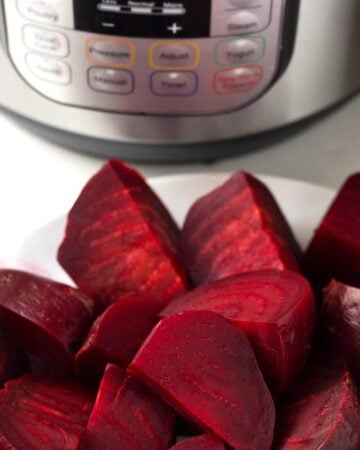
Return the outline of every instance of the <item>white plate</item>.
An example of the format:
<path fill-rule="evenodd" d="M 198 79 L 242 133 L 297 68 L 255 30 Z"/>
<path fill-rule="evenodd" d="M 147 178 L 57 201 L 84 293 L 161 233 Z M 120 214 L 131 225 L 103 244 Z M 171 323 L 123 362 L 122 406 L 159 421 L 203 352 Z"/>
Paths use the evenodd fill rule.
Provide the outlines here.
<path fill-rule="evenodd" d="M 319 223 L 335 194 L 332 190 L 322 187 L 289 179 L 265 176 L 258 177 L 268 186 L 275 196 L 294 231 L 300 244 L 305 248 L 315 228 Z M 12 260 L 0 260 L 0 265 L 15 268 L 31 271 L 64 282 L 71 283 L 71 281 L 58 264 L 56 260 L 56 253 L 63 236 L 66 217 L 64 216 L 50 223 L 46 223 L 34 233 L 26 237 L 14 252 Z M 193 201 L 222 183 L 228 178 L 230 174 L 187 174 L 183 175 L 175 175 L 150 179 L 149 183 L 160 196 L 179 224 L 183 222 L 186 213 Z"/>

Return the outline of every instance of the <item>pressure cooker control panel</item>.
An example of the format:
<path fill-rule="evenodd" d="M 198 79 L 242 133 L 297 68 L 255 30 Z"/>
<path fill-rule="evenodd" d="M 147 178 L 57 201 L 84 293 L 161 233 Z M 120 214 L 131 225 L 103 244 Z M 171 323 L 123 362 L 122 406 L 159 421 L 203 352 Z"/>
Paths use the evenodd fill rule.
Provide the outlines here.
<path fill-rule="evenodd" d="M 9 53 L 19 73 L 34 89 L 52 100 L 81 107 L 125 113 L 163 115 L 188 115 L 221 113 L 241 108 L 260 97 L 272 83 L 278 71 L 283 37 L 283 25 L 286 0 L 31 0 L 4 0 Z"/>

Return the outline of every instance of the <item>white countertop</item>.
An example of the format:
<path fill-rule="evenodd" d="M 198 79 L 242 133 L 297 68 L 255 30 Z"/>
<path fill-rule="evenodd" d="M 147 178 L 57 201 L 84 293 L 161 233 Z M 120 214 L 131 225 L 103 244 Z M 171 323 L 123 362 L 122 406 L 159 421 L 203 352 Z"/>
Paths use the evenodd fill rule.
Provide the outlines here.
<path fill-rule="evenodd" d="M 46 141 L 20 126 L 17 122 L 0 111 L 0 207 L 1 215 L 0 258 L 11 254 L 11 247 L 14 238 L 22 239 L 25 226 L 29 233 L 39 227 L 47 220 L 52 220 L 65 212 L 70 207 L 84 183 L 103 163 L 103 159 L 73 152 L 59 145 Z M 261 137 L 256 144 L 259 148 L 250 152 L 243 152 L 233 157 L 210 163 L 168 164 L 136 164 L 137 168 L 146 176 L 154 176 L 167 174 L 204 171 L 214 172 L 244 169 L 253 172 L 295 178 L 335 188 L 351 173 L 360 170 L 360 94 L 358 96 L 320 118 L 288 132 L 278 132 L 270 136 Z M 240 146 L 239 142 L 232 142 L 226 145 Z M 303 208 L 310 205 L 298 205 Z"/>

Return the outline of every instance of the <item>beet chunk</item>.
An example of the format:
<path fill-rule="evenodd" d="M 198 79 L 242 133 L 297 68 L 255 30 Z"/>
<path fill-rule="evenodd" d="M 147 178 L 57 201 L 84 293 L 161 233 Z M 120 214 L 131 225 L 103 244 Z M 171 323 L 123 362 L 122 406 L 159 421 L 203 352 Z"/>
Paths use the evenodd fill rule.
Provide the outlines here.
<path fill-rule="evenodd" d="M 286 220 L 272 195 L 265 185 L 249 174 L 243 172 L 239 172 L 234 175 L 223 185 L 196 201 L 188 213 L 182 233 L 181 240 L 182 255 L 195 285 L 201 285 L 229 276 L 249 271 L 268 268 L 298 270 L 298 260 L 300 251 Z"/>
<path fill-rule="evenodd" d="M 204 435 L 186 439 L 180 442 L 171 448 L 171 450 L 226 450 L 223 444 L 215 435 L 209 434 Z"/>
<path fill-rule="evenodd" d="M 79 291 L 68 286 L 24 272 L 13 270 L 0 270 L 0 321 L 16 342 L 26 350 L 32 369 L 44 371 L 61 375 L 66 375 L 72 370 L 73 360 L 72 352 L 82 341 L 91 323 L 93 307 L 93 302 Z"/>
<path fill-rule="evenodd" d="M 28 366 L 27 360 L 25 355 L 21 349 L 16 345 L 14 341 L 5 330 L 0 328 L 0 386 L 3 386 L 4 383 L 9 380 L 18 377 L 27 370 Z"/>
<path fill-rule="evenodd" d="M 315 303 L 310 285 L 303 277 L 296 273 L 288 271 L 269 270 L 265 270 L 246 273 L 227 278 L 199 288 L 173 300 L 162 312 L 160 316 L 166 316 L 185 311 L 198 310 L 215 312 L 222 315 L 230 322 L 244 331 L 248 338 L 254 350 L 268 385 L 275 396 L 285 391 L 302 370 L 311 342 L 315 321 Z"/>
<path fill-rule="evenodd" d="M 174 438 L 175 413 L 163 401 L 150 391 L 147 387 L 115 365 L 107 365 L 100 386 L 95 404 L 90 417 L 80 450 L 91 450 L 95 449 L 104 450 L 124 449 L 139 450 L 167 450 Z"/>
<path fill-rule="evenodd" d="M 103 309 L 125 293 L 141 294 L 156 300 L 163 306 L 173 297 L 184 292 L 187 285 L 185 274 L 178 257 L 179 229 L 160 200 L 137 172 L 122 162 L 110 161 L 87 183 L 69 214 L 66 234 L 58 253 L 58 261 L 81 289 L 91 297 L 97 300 L 99 309 Z"/>
<path fill-rule="evenodd" d="M 213 432 L 232 447 L 238 450 L 268 450 L 272 443 L 275 414 L 273 401 L 260 371 L 254 354 L 244 333 L 229 323 L 219 315 L 211 312 L 191 311 L 164 318 L 155 328 L 135 357 L 128 370 L 148 384 L 176 409 L 179 413 L 198 426 L 201 430 Z"/>
<path fill-rule="evenodd" d="M 342 187 L 336 197 L 315 233 L 306 253 L 304 260 L 304 265 L 312 280 L 323 286 L 329 283 L 332 278 L 360 288 L 360 172 L 350 177 Z"/>
<path fill-rule="evenodd" d="M 95 382 L 100 380 L 107 363 L 114 363 L 124 368 L 127 367 L 147 336 L 158 321 L 159 305 L 150 301 L 149 299 L 141 297 L 130 297 L 119 300 L 108 308 L 94 323 L 82 347 L 75 357 L 75 369 L 77 374 L 81 379 Z"/>
<path fill-rule="evenodd" d="M 28 374 L 17 380 L 6 383 L 5 388 L 0 391 L 0 449 L 59 450 L 77 450 L 81 438 L 84 432 L 93 401 L 92 395 L 79 385 L 52 377 Z"/>
<path fill-rule="evenodd" d="M 274 446 L 274 450 L 316 450 L 320 449 L 333 450 L 358 450 L 360 446 L 360 408 L 359 399 L 348 368 L 344 359 L 339 356 L 339 360 L 329 360 L 310 366 L 303 381 L 297 385 L 291 393 L 278 408 L 277 417 L 276 437 Z"/>
<path fill-rule="evenodd" d="M 351 287 L 333 280 L 324 291 L 324 299 L 322 313 L 327 330 L 332 339 L 332 343 L 343 352 L 348 355 L 350 363 L 359 375 L 360 373 L 360 288 Z"/>

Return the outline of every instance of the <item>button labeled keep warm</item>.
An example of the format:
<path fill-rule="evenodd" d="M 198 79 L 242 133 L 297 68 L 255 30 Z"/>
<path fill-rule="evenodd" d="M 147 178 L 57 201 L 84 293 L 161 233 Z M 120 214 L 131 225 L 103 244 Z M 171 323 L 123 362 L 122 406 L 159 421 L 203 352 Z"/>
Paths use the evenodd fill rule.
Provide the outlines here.
<path fill-rule="evenodd" d="M 192 72 L 187 72 L 184 71 L 180 72 L 154 72 L 151 77 L 151 90 L 155 95 L 162 96 L 189 96 L 193 95 L 197 91 L 198 83 L 198 79 L 196 74 Z"/>
<path fill-rule="evenodd" d="M 263 67 L 256 65 L 251 66 L 247 66 L 230 69 L 222 70 L 216 73 L 214 77 L 214 91 L 218 94 L 223 94 L 245 93 L 254 89 L 261 81 L 263 77 Z"/>
<path fill-rule="evenodd" d="M 69 40 L 64 34 L 46 29 L 30 25 L 26 25 L 23 29 L 23 39 L 26 46 L 31 50 L 32 50 L 54 56 L 61 57 L 66 57 L 69 53 Z"/>
<path fill-rule="evenodd" d="M 200 56 L 200 49 L 196 44 L 183 42 L 171 43 L 159 43 L 153 44 L 150 48 L 149 62 L 151 66 L 157 69 L 162 69 L 187 70 L 195 68 L 199 64 Z"/>

